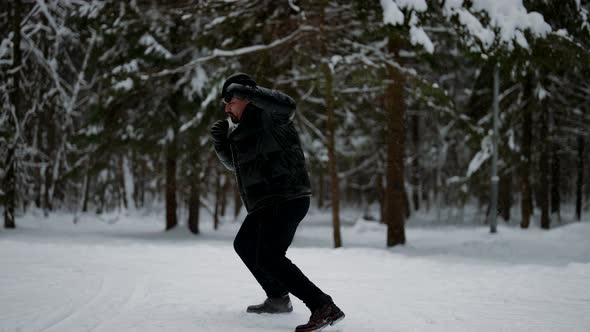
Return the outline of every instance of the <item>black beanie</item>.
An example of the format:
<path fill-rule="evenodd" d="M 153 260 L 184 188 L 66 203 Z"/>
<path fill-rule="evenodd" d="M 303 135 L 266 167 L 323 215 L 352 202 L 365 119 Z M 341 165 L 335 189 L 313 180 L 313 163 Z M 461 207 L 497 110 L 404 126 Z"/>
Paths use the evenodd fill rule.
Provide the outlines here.
<path fill-rule="evenodd" d="M 233 83 L 235 83 L 247 86 L 251 86 L 255 87 L 256 83 L 254 79 L 248 75 L 244 73 L 235 73 L 227 78 L 223 85 L 222 90 L 222 98 L 225 97 L 227 87 Z"/>

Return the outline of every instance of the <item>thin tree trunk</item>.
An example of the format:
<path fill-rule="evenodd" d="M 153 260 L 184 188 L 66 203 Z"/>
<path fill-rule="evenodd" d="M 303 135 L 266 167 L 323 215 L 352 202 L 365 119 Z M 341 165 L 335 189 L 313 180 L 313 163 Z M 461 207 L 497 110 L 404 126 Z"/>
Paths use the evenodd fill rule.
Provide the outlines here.
<path fill-rule="evenodd" d="M 412 195 L 414 208 L 417 212 L 420 207 L 420 166 L 419 161 L 420 127 L 420 118 L 417 114 L 413 116 L 412 137 L 414 150 L 414 154 L 412 162 Z"/>
<path fill-rule="evenodd" d="M 532 105 L 534 98 L 532 94 L 532 79 L 528 76 L 524 91 L 525 97 L 529 99 L 528 104 L 524 107 L 523 122 L 522 151 L 520 166 L 520 179 L 521 201 L 521 228 L 525 229 L 529 227 L 533 207 L 532 194 L 530 179 L 530 173 L 532 156 L 531 155 L 532 131 Z"/>
<path fill-rule="evenodd" d="M 195 176 L 191 183 L 190 193 L 189 200 L 189 207 L 188 226 L 190 231 L 194 234 L 199 234 L 199 226 L 200 190 L 200 181 L 198 181 L 198 176 Z"/>
<path fill-rule="evenodd" d="M 218 230 L 219 220 L 219 211 L 221 191 L 220 176 L 220 172 L 219 167 L 215 167 L 216 176 L 215 179 L 215 196 L 214 217 L 214 230 Z"/>
<path fill-rule="evenodd" d="M 87 212 L 88 208 L 88 203 L 90 191 L 90 179 L 89 168 L 87 165 L 86 169 L 84 181 L 84 191 L 83 195 L 82 212 Z"/>
<path fill-rule="evenodd" d="M 50 210 L 52 212 L 53 204 L 53 193 L 52 195 L 56 172 L 53 171 L 55 168 L 56 163 L 58 163 L 59 153 L 56 148 L 56 129 L 54 124 L 51 120 L 54 116 L 54 109 L 51 107 L 44 112 L 47 117 L 45 122 L 47 146 L 45 154 L 51 157 L 43 169 L 44 184 L 43 203 L 43 207 L 44 215 L 47 216 Z"/>
<path fill-rule="evenodd" d="M 544 229 L 550 229 L 549 200 L 549 166 L 548 141 L 546 135 L 543 135 L 541 146 L 542 150 L 540 160 L 540 190 L 539 194 L 540 196 L 541 218 L 541 227 Z M 548 111 L 546 105 L 542 105 L 542 125 L 541 132 L 546 133 L 548 129 Z"/>
<path fill-rule="evenodd" d="M 325 188 L 324 171 L 324 170 L 320 163 L 320 165 L 318 168 L 318 180 L 319 184 L 318 197 L 317 205 L 318 203 L 318 208 L 321 209 L 324 207 Z"/>
<path fill-rule="evenodd" d="M 146 165 L 144 160 L 139 161 L 139 179 L 136 180 L 138 181 L 137 190 L 135 191 L 136 197 L 136 206 L 140 207 L 144 207 L 145 197 L 145 181 L 147 174 L 146 169 Z"/>
<path fill-rule="evenodd" d="M 35 204 L 38 209 L 42 208 L 43 183 L 42 169 L 41 167 L 37 167 L 34 172 L 35 172 Z M 42 125 L 43 121 L 41 117 L 37 119 L 37 122 L 35 128 L 36 141 L 35 146 L 41 149 L 43 138 L 43 134 Z M 40 158 L 36 160 L 40 163 L 43 161 Z"/>
<path fill-rule="evenodd" d="M 498 161 L 498 131 L 499 120 L 498 122 L 499 114 L 499 63 L 495 63 L 494 68 L 493 100 L 493 117 L 492 156 L 491 171 L 490 212 L 489 220 L 490 224 L 490 233 L 497 233 L 497 212 L 498 190 L 498 183 L 499 181 L 497 169 Z"/>
<path fill-rule="evenodd" d="M 560 185 L 560 162 L 558 154 L 558 146 L 556 142 L 553 133 L 556 131 L 552 130 L 551 138 L 553 139 L 553 143 L 551 145 L 552 152 L 551 153 L 551 215 L 556 217 L 558 222 L 560 221 L 560 190 L 559 192 Z M 556 125 L 556 123 L 553 124 Z"/>
<path fill-rule="evenodd" d="M 426 176 L 428 177 L 423 178 L 421 182 L 421 190 L 422 200 L 425 204 L 425 208 L 427 212 L 430 210 L 430 180 L 430 176 Z"/>
<path fill-rule="evenodd" d="M 582 201 L 582 190 L 584 179 L 584 149 L 585 145 L 584 138 L 581 134 L 577 138 L 577 142 L 578 148 L 577 146 L 578 156 L 577 174 L 576 193 L 576 220 L 581 221 Z"/>
<path fill-rule="evenodd" d="M 386 146 L 387 151 L 386 158 L 386 169 L 385 208 L 385 216 L 387 227 L 387 246 L 390 247 L 400 244 L 405 244 L 404 213 L 404 197 L 405 193 L 404 182 L 404 142 L 405 138 L 404 121 L 405 106 L 404 91 L 405 79 L 403 74 L 396 67 L 388 66 L 388 74 L 391 81 L 386 88 L 385 105 L 387 133 Z M 401 40 L 395 36 L 391 36 L 389 42 L 389 52 L 399 58 L 398 53 L 402 48 Z"/>
<path fill-rule="evenodd" d="M 380 208 L 380 221 L 383 225 L 384 224 L 386 220 L 385 211 L 385 191 L 383 185 L 383 175 L 379 174 L 376 181 L 377 189 L 376 187 Z"/>
<path fill-rule="evenodd" d="M 411 214 L 411 208 L 409 198 L 406 190 L 404 189 L 404 212 L 405 218 L 406 220 L 410 218 Z M 405 188 L 405 186 L 403 187 Z"/>
<path fill-rule="evenodd" d="M 337 170 L 335 147 L 335 109 L 333 91 L 333 76 L 331 69 L 326 61 L 322 61 L 321 68 L 323 76 L 325 80 L 324 93 L 326 105 L 327 119 L 327 131 L 328 169 L 330 180 L 333 230 L 334 248 L 342 247 L 342 242 L 340 230 L 340 218 L 339 211 L 340 197 L 339 180 Z M 324 29 L 325 11 L 328 1 L 323 1 L 320 13 L 320 50 L 322 59 L 326 60 L 328 56 L 325 34 Z"/>
<path fill-rule="evenodd" d="M 117 172 L 118 176 L 117 175 L 119 182 L 120 192 L 122 192 L 120 199 L 122 200 L 124 208 L 128 210 L 129 204 L 128 206 L 127 195 L 128 197 L 127 189 L 125 183 L 126 182 L 125 177 L 125 171 L 124 169 L 125 167 L 123 158 L 125 157 L 121 156 L 118 159 L 118 166 L 119 172 Z"/>
<path fill-rule="evenodd" d="M 22 19 L 21 15 L 22 7 L 21 0 L 14 0 L 12 8 L 12 30 L 14 34 L 13 47 L 13 58 L 12 71 L 13 91 L 10 96 L 16 117 L 14 125 L 14 129 L 19 126 L 19 117 L 21 112 L 20 97 L 20 68 L 22 64 L 22 56 L 20 47 L 21 39 L 21 23 Z M 16 167 L 16 150 L 18 138 L 14 137 L 9 147 L 5 163 L 5 173 L 3 183 L 5 194 L 4 227 L 8 229 L 12 229 L 16 227 L 15 221 L 16 193 L 16 178 L 17 174 Z M 14 135 L 18 135 L 16 129 Z"/>
<path fill-rule="evenodd" d="M 328 118 L 327 122 L 328 140 L 328 163 L 331 191 L 331 203 L 332 211 L 333 231 L 334 247 L 337 248 L 342 246 L 342 241 L 340 231 L 340 219 L 339 210 L 340 198 L 339 179 L 338 179 L 335 150 L 335 133 L 333 97 L 331 92 L 332 86 L 332 75 L 326 63 L 323 63 L 324 73 L 326 80 L 326 93 Z"/>
<path fill-rule="evenodd" d="M 12 229 L 16 227 L 15 223 L 15 219 L 14 212 L 15 214 L 16 196 L 16 187 L 15 180 L 16 182 L 15 169 L 15 158 L 14 156 L 15 152 L 15 148 L 11 147 L 7 154 L 6 164 L 8 167 L 3 180 L 3 187 L 5 191 L 5 196 L 4 223 L 4 227 L 8 229 Z"/>
<path fill-rule="evenodd" d="M 230 189 L 229 180 L 226 174 L 222 174 L 223 185 L 222 187 L 220 205 L 220 215 L 225 217 L 226 213 L 227 201 L 227 196 Z"/>
<path fill-rule="evenodd" d="M 505 222 L 509 222 L 511 215 L 510 215 L 512 203 L 512 177 L 511 172 L 500 177 L 499 192 L 499 215 L 503 218 Z"/>
<path fill-rule="evenodd" d="M 173 228 L 177 225 L 177 217 L 176 212 L 177 208 L 176 193 L 176 154 L 177 156 L 176 147 L 176 136 L 169 144 L 167 149 L 166 162 L 166 230 L 169 230 Z"/>
<path fill-rule="evenodd" d="M 129 159 L 125 153 L 120 157 L 121 163 L 120 167 L 121 171 L 122 186 L 124 189 L 123 200 L 124 198 L 125 208 L 132 210 L 136 209 L 134 198 L 134 177 L 132 169 L 133 165 L 130 165 Z"/>
<path fill-rule="evenodd" d="M 241 210 L 243 203 L 241 199 L 241 197 L 237 183 L 234 187 L 233 194 L 234 192 L 234 219 L 238 219 L 237 218 Z"/>

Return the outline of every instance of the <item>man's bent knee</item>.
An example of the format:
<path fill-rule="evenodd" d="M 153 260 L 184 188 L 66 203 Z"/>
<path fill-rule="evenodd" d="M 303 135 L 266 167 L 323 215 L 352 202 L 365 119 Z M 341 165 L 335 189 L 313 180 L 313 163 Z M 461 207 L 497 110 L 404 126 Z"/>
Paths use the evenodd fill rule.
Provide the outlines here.
<path fill-rule="evenodd" d="M 248 261 L 252 260 L 252 259 L 255 254 L 254 249 L 251 244 L 250 244 L 245 240 L 238 236 L 234 239 L 233 246 L 235 251 L 244 261 L 248 260 Z"/>
<path fill-rule="evenodd" d="M 236 253 L 240 256 L 243 251 L 243 244 L 238 237 L 236 237 L 233 242 L 233 247 Z"/>

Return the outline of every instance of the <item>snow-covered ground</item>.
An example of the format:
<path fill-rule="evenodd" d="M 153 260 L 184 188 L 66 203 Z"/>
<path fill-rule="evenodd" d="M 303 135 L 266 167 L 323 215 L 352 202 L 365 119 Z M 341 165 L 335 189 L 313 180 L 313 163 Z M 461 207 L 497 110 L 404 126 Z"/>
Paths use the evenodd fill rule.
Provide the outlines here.
<path fill-rule="evenodd" d="M 546 232 L 535 227 L 525 230 L 499 224 L 499 233 L 491 235 L 486 226 L 457 226 L 439 227 L 407 225 L 407 246 L 384 249 L 385 233 L 382 225 L 366 221 L 355 222 L 354 212 L 344 216 L 343 239 L 346 248 L 332 249 L 330 221 L 328 213 L 315 213 L 304 219 L 288 255 L 318 286 L 331 295 L 347 315 L 345 320 L 327 331 L 590 331 L 590 222 L 571 224 Z M 190 234 L 183 228 L 163 233 L 162 217 L 134 215 L 98 219 L 95 215 L 82 215 L 74 226 L 72 215 L 54 215 L 46 219 L 33 213 L 17 219 L 18 230 L 0 230 L 0 331 L 291 331 L 309 318 L 309 312 L 299 300 L 294 300 L 295 312 L 284 315 L 254 315 L 245 313 L 246 306 L 264 299 L 264 294 L 233 251 L 232 241 L 240 223 L 225 222 L 215 233 L 208 216 L 204 214 L 199 237 Z"/>

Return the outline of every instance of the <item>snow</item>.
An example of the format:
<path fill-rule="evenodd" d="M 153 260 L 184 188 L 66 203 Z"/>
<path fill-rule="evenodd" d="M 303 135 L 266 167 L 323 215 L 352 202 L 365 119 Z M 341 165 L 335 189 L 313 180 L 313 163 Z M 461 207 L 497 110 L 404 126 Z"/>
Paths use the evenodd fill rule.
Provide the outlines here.
<path fill-rule="evenodd" d="M 538 100 L 542 101 L 543 100 L 548 96 L 548 92 L 539 84 L 536 89 L 535 94 Z"/>
<path fill-rule="evenodd" d="M 206 72 L 202 66 L 196 66 L 193 73 L 191 70 L 191 78 L 186 90 L 185 93 L 189 100 L 193 101 L 195 96 L 202 97 L 205 86 L 208 81 L 208 76 Z"/>
<path fill-rule="evenodd" d="M 128 91 L 132 89 L 134 85 L 134 83 L 132 79 L 130 78 L 126 78 L 125 80 L 118 82 L 113 85 L 113 89 L 118 90 Z"/>
<path fill-rule="evenodd" d="M 397 5 L 393 0 L 381 0 L 381 5 L 383 9 L 383 24 L 399 25 L 404 23 L 404 16 L 403 14 Z"/>
<path fill-rule="evenodd" d="M 129 209 L 135 210 L 134 189 L 134 183 L 133 174 L 131 168 L 130 162 L 126 155 L 123 158 L 123 172 L 124 186 L 127 204 Z"/>
<path fill-rule="evenodd" d="M 227 18 L 228 17 L 222 16 L 218 17 L 217 17 L 214 19 L 208 24 L 204 27 L 208 29 L 213 27 L 224 22 Z"/>
<path fill-rule="evenodd" d="M 544 37 L 552 30 L 550 25 L 546 22 L 541 14 L 537 12 L 528 12 L 524 6 L 522 0 L 472 0 L 472 7 L 468 9 L 464 7 L 463 1 L 459 0 L 455 0 L 445 2 L 444 9 L 444 13 L 449 17 L 457 15 L 461 24 L 464 26 L 469 34 L 477 38 L 483 46 L 483 51 L 488 50 L 493 44 L 493 42 L 497 37 L 499 42 L 507 46 L 509 50 L 514 49 L 514 40 L 523 48 L 528 49 L 528 42 L 524 35 L 524 31 L 529 31 L 534 37 Z M 478 18 L 473 15 L 470 10 L 474 13 L 484 13 L 490 18 L 490 25 L 484 27 Z M 499 29 L 499 37 L 494 33 L 493 28 Z"/>
<path fill-rule="evenodd" d="M 81 17 L 94 18 L 96 18 L 101 10 L 105 6 L 106 2 L 103 1 L 93 0 L 90 2 L 82 2 L 82 3 L 78 8 L 78 12 Z"/>
<path fill-rule="evenodd" d="M 139 40 L 139 44 L 147 47 L 144 53 L 147 55 L 154 53 L 164 57 L 166 59 L 172 58 L 172 54 L 151 35 L 149 33 L 145 33 Z"/>
<path fill-rule="evenodd" d="M 427 52 L 431 54 L 434 52 L 434 46 L 432 42 L 425 32 L 421 27 L 412 26 L 410 29 L 410 40 L 412 45 L 422 45 Z"/>
<path fill-rule="evenodd" d="M 422 12 L 426 11 L 428 8 L 426 2 L 423 0 L 381 0 L 381 4 L 383 11 L 383 24 L 400 25 L 404 23 L 405 19 L 402 9 L 413 11 Z M 433 43 L 424 31 L 422 27 L 417 26 L 418 22 L 417 17 L 413 14 L 410 18 L 409 22 L 410 30 L 410 40 L 413 45 L 422 45 L 428 53 L 433 53 L 434 49 Z"/>
<path fill-rule="evenodd" d="M 487 13 L 492 21 L 492 25 L 500 28 L 501 32 L 501 41 L 508 42 L 515 38 L 515 34 L 519 31 L 529 30 L 533 35 L 540 36 L 544 36 L 551 32 L 551 26 L 546 22 L 541 14 L 537 12 L 527 12 L 522 0 L 473 0 L 473 8 L 477 11 L 483 11 Z"/>
<path fill-rule="evenodd" d="M 300 7 L 296 5 L 293 1 L 294 0 L 289 0 L 289 2 L 288 2 L 290 7 L 295 11 L 299 13 L 301 11 Z"/>
<path fill-rule="evenodd" d="M 478 171 L 481 166 L 487 160 L 488 160 L 492 153 L 492 140 L 491 136 L 487 136 L 483 138 L 481 145 L 481 149 L 475 154 L 468 167 L 466 177 L 469 177 L 473 174 Z"/>
<path fill-rule="evenodd" d="M 302 222 L 288 255 L 315 283 L 332 296 L 348 317 L 330 331 L 590 331 L 590 240 L 590 222 L 574 223 L 545 232 L 535 226 L 527 230 L 500 225 L 497 234 L 490 234 L 486 226 L 425 227 L 428 220 L 411 220 L 407 230 L 408 245 L 384 249 L 385 234 L 383 225 L 358 218 L 358 211 L 342 211 L 344 249 L 332 249 L 329 213 L 315 211 Z M 78 216 L 78 224 L 73 225 L 71 214 L 53 215 L 47 219 L 33 214 L 17 218 L 17 230 L 0 230 L 0 294 L 0 331 L 287 331 L 308 320 L 309 312 L 300 301 L 294 298 L 294 312 L 286 315 L 254 315 L 245 313 L 245 306 L 264 299 L 264 294 L 233 251 L 232 241 L 240 223 L 224 221 L 218 231 L 213 231 L 211 218 L 204 214 L 199 237 L 189 234 L 185 226 L 170 232 L 163 232 L 163 216 L 143 215 L 139 213 L 98 217 L 92 214 Z"/>
<path fill-rule="evenodd" d="M 543 37 L 552 32 L 551 27 L 539 12 L 528 12 L 524 6 L 522 0 L 473 0 L 470 5 L 465 4 L 463 0 L 449 0 L 444 2 L 443 13 L 448 18 L 457 17 L 460 23 L 465 29 L 468 34 L 468 42 L 475 51 L 487 51 L 494 45 L 494 41 L 498 41 L 510 50 L 514 49 L 514 41 L 522 48 L 529 49 L 529 44 L 523 32 L 528 31 L 535 37 Z M 380 0 L 383 13 L 383 24 L 400 25 L 405 23 L 404 10 L 413 14 L 408 21 L 410 29 L 410 38 L 412 45 L 422 45 L 428 53 L 433 53 L 434 47 L 418 21 L 415 12 L 424 12 L 428 10 L 428 6 L 425 0 Z M 489 24 L 484 25 L 476 15 L 483 12 L 490 20 Z M 494 32 L 495 28 L 499 33 L 498 37 Z"/>
<path fill-rule="evenodd" d="M 137 72 L 139 68 L 139 64 L 137 60 L 138 59 L 134 59 L 129 62 L 122 65 L 116 66 L 112 71 L 113 74 L 126 73 L 132 73 Z"/>
<path fill-rule="evenodd" d="M 569 35 L 568 31 L 565 29 L 560 29 L 554 32 L 554 34 L 558 36 L 564 37 L 568 37 Z"/>
<path fill-rule="evenodd" d="M 11 39 L 5 38 L 0 43 L 0 59 L 4 58 L 7 55 L 9 55 L 12 49 L 12 43 Z M 10 64 L 12 64 L 12 61 L 10 61 Z"/>

